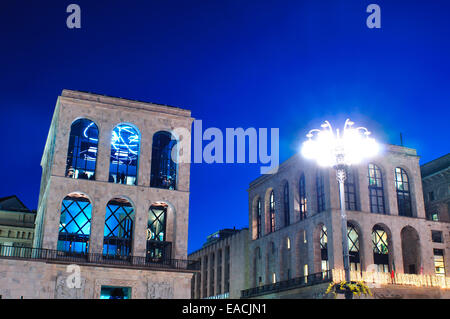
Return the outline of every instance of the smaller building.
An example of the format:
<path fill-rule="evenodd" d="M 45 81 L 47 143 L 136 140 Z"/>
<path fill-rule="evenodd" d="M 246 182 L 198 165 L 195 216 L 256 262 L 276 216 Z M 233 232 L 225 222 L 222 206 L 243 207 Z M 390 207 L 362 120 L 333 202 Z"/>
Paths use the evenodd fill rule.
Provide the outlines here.
<path fill-rule="evenodd" d="M 421 171 L 426 214 L 427 219 L 434 221 L 450 222 L 450 153 L 420 166 Z"/>
<path fill-rule="evenodd" d="M 0 246 L 27 247 L 32 247 L 34 235 L 34 231 L 36 212 L 29 209 L 22 203 L 16 195 L 12 195 L 4 198 L 0 198 Z"/>
<path fill-rule="evenodd" d="M 241 297 L 241 290 L 248 288 L 248 249 L 249 235 L 248 228 L 238 229 L 222 229 L 208 236 L 207 240 L 201 249 L 189 254 L 188 259 L 200 263 L 200 272 L 196 273 L 192 279 L 191 290 L 191 299 L 236 299 Z"/>

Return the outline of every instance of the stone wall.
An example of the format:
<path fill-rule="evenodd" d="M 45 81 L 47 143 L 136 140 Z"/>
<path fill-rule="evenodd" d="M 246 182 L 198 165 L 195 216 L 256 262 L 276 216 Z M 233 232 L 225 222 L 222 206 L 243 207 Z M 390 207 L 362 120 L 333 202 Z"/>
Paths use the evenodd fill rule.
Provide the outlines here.
<path fill-rule="evenodd" d="M 22 297 L 26 299 L 99 299 L 101 286 L 110 286 L 131 287 L 131 299 L 185 299 L 190 298 L 190 286 L 192 273 L 130 269 L 108 267 L 80 266 L 80 288 L 68 288 L 67 279 L 74 271 L 69 271 L 66 264 L 47 263 L 42 261 L 30 261 L 6 259 L 0 259 L 0 294 L 3 299 L 18 299 Z"/>

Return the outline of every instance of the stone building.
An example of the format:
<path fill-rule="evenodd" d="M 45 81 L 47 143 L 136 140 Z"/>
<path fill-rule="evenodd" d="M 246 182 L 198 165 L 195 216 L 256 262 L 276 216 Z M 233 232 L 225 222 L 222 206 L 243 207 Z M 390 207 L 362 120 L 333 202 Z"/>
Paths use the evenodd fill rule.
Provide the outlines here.
<path fill-rule="evenodd" d="M 425 208 L 427 219 L 435 221 L 441 221 L 450 222 L 450 154 L 448 154 L 439 158 L 422 165 L 421 170 L 423 185 L 423 191 L 425 203 Z"/>
<path fill-rule="evenodd" d="M 191 280 L 197 265 L 187 261 L 190 165 L 176 159 L 184 155 L 190 157 L 190 143 L 180 142 L 188 136 L 179 136 L 177 132 L 190 132 L 192 120 L 189 110 L 167 106 L 68 90 L 63 90 L 57 101 L 41 163 L 42 175 L 33 249 L 16 249 L 12 256 L 0 257 L 0 296 L 8 298 L 189 298 Z"/>
<path fill-rule="evenodd" d="M 223 229 L 209 236 L 206 242 L 201 249 L 189 254 L 189 259 L 200 264 L 201 271 L 195 274 L 192 280 L 191 289 L 191 299 L 198 299 L 204 298 L 211 299 L 216 299 L 239 298 L 242 290 L 248 287 L 248 243 L 249 237 L 247 228 L 238 230 L 234 229 Z"/>
<path fill-rule="evenodd" d="M 352 167 L 348 170 L 345 185 L 345 197 L 348 223 L 347 231 L 352 279 L 376 282 L 375 294 L 379 297 L 443 297 L 450 298 L 449 290 L 440 287 L 450 287 L 449 261 L 450 223 L 426 219 L 419 162 L 419 157 L 414 149 L 386 144 L 383 153 L 371 160 Z M 272 175 L 263 175 L 251 183 L 249 189 L 249 288 L 241 292 L 244 298 L 277 298 L 322 297 L 329 281 L 343 277 L 343 261 L 339 190 L 335 170 L 331 168 L 324 169 L 296 154 L 280 165 L 278 172 Z M 422 288 L 409 289 L 413 284 Z"/>
<path fill-rule="evenodd" d="M 16 195 L 5 197 L 0 199 L 0 251 L 2 246 L 23 247 L 31 247 L 33 242 L 34 234 L 34 224 L 36 216 L 36 212 L 30 210 L 21 202 Z M 5 254 L 8 252 L 2 252 Z"/>

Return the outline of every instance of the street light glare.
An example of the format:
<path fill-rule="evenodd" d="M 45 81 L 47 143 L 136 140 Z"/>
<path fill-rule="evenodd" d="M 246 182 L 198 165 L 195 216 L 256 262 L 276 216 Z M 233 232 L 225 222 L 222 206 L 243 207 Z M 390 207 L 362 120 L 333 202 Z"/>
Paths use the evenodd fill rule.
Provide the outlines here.
<path fill-rule="evenodd" d="M 371 157 L 377 154 L 379 150 L 379 146 L 374 139 L 370 137 L 370 133 L 366 128 L 362 127 L 353 128 L 354 123 L 347 118 L 341 135 L 339 128 L 334 132 L 330 123 L 326 121 L 321 125 L 321 129 L 313 129 L 307 135 L 308 140 L 303 143 L 301 153 L 305 158 L 315 160 L 319 166 L 334 167 L 336 170 L 336 176 L 339 183 L 339 187 L 341 214 L 341 228 L 342 238 L 346 238 L 348 230 L 347 225 L 347 219 L 345 209 L 345 191 L 344 184 L 346 177 L 346 166 L 359 163 L 365 158 Z M 349 249 L 348 240 L 343 240 L 342 244 L 345 275 L 345 281 L 350 282 Z"/>
<path fill-rule="evenodd" d="M 361 127 L 355 128 L 352 127 L 354 123 L 349 120 L 346 120 L 342 134 L 338 129 L 334 132 L 329 122 L 324 123 L 321 130 L 315 129 L 310 131 L 307 136 L 308 140 L 303 143 L 301 153 L 305 158 L 315 160 L 318 165 L 325 167 L 340 165 L 347 165 L 358 164 L 365 158 L 369 158 L 378 154 L 379 150 L 379 144 L 370 136 L 370 132 L 365 128 Z"/>

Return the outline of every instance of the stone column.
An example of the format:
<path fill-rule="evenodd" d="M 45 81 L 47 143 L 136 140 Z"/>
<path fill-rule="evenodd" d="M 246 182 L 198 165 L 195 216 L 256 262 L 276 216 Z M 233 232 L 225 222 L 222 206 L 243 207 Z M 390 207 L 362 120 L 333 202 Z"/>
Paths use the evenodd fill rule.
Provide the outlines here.
<path fill-rule="evenodd" d="M 331 216 L 331 229 L 327 230 L 328 238 L 328 251 L 330 259 L 329 262 L 330 269 L 344 269 L 343 258 L 342 236 L 341 223 L 341 217 L 339 211 L 332 211 Z M 329 252 L 332 251 L 332 254 Z"/>
<path fill-rule="evenodd" d="M 392 249 L 392 253 L 393 261 L 395 264 L 395 271 L 398 273 L 404 273 L 404 267 L 403 262 L 401 232 L 401 228 L 397 228 L 391 227 L 392 238 L 391 240 L 392 244 L 390 248 L 391 249 Z M 392 267 L 392 265 L 389 266 Z"/>
<path fill-rule="evenodd" d="M 92 209 L 91 228 L 90 232 L 89 253 L 102 254 L 103 248 L 103 239 L 105 222 L 106 208 L 107 203 L 109 199 L 105 198 L 101 198 L 100 195 L 96 194 L 94 201 L 92 204 Z"/>
<path fill-rule="evenodd" d="M 136 202 L 134 221 L 133 238 L 133 243 L 132 247 L 133 251 L 132 255 L 137 256 L 146 257 L 146 241 L 148 218 L 148 211 L 149 207 L 146 208 L 147 198 L 143 198 L 143 189 L 138 192 L 138 198 Z"/>
<path fill-rule="evenodd" d="M 177 189 L 183 191 L 189 191 L 189 185 L 190 179 L 189 181 L 190 171 L 190 163 L 182 162 L 178 164 Z M 179 156 L 184 158 L 187 162 L 191 160 L 191 140 L 187 140 L 192 136 L 184 136 L 180 139 L 186 139 L 186 141 L 181 140 L 178 142 L 178 146 Z M 187 129 L 190 135 L 192 134 L 191 129 L 193 119 L 189 119 L 186 123 L 183 123 L 183 128 Z M 198 150 L 198 152 L 202 152 L 202 150 Z"/>
<path fill-rule="evenodd" d="M 113 127 L 112 123 L 108 121 L 102 121 L 99 125 L 99 138 L 97 156 L 96 171 L 96 175 L 95 179 L 98 181 L 103 181 L 108 182 L 109 178 L 110 155 L 111 149 L 111 139 Z"/>
<path fill-rule="evenodd" d="M 138 172 L 138 186 L 144 186 L 149 187 L 150 185 L 151 163 L 152 147 L 153 130 L 147 129 L 152 124 L 146 123 L 149 121 L 145 121 L 144 124 L 145 129 L 141 130 L 141 137 L 140 148 Z"/>
<path fill-rule="evenodd" d="M 397 196 L 395 184 L 395 180 L 394 167 L 386 164 L 385 168 L 379 167 L 382 171 L 383 177 L 383 181 L 385 201 L 386 213 L 392 215 L 398 215 Z"/>
<path fill-rule="evenodd" d="M 374 264 L 373 250 L 372 237 L 372 229 L 370 228 L 371 224 L 365 224 L 361 225 L 361 234 L 359 234 L 360 249 L 361 267 L 362 271 L 366 271 L 367 270 L 369 265 Z"/>

